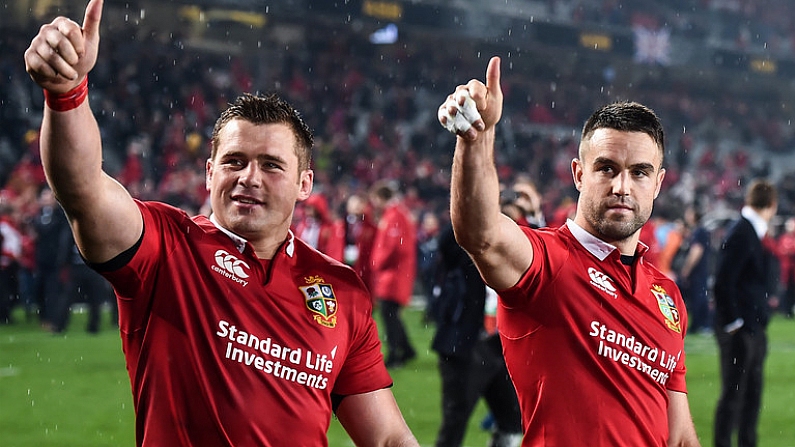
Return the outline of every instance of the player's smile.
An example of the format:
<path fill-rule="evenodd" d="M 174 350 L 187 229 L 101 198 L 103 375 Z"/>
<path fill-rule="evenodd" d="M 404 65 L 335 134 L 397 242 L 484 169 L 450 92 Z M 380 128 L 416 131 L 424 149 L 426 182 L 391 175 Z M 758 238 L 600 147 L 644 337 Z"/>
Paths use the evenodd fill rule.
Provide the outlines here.
<path fill-rule="evenodd" d="M 265 202 L 250 196 L 239 194 L 235 194 L 231 196 L 232 201 L 239 205 L 243 206 L 252 205 L 264 205 Z"/>

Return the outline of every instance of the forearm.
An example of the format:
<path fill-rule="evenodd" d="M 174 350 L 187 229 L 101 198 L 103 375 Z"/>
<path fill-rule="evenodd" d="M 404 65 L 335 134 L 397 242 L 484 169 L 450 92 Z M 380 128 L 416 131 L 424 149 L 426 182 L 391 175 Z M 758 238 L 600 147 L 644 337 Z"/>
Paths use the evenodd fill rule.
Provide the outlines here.
<path fill-rule="evenodd" d="M 340 422 L 356 446 L 386 447 L 419 447 L 418 443 L 402 416 L 392 393 L 389 389 L 383 389 L 372 392 L 348 396 L 343 399 L 336 413 Z"/>
<path fill-rule="evenodd" d="M 471 253 L 481 252 L 490 244 L 490 240 L 498 230 L 501 215 L 499 203 L 499 180 L 494 159 L 494 150 L 495 132 L 493 128 L 485 132 L 475 141 L 468 141 L 458 136 L 453 162 L 451 184 L 451 218 L 457 241 L 465 249 Z"/>
<path fill-rule="evenodd" d="M 82 214 L 82 208 L 89 202 L 88 198 L 99 191 L 102 185 L 102 156 L 100 132 L 87 100 L 76 108 L 65 112 L 55 112 L 46 105 L 41 130 L 41 156 L 44 169 L 48 182 L 66 211 L 71 216 Z"/>
<path fill-rule="evenodd" d="M 668 417 L 669 427 L 669 438 L 667 442 L 668 447 L 700 447 L 700 443 L 693 422 L 686 394 L 672 391 L 668 391 L 669 399 Z"/>

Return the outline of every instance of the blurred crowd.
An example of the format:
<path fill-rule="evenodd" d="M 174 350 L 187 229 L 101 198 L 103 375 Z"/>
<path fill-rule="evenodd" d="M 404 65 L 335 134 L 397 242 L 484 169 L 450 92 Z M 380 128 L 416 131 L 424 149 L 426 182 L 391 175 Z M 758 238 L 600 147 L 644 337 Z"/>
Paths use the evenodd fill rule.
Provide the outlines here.
<path fill-rule="evenodd" d="M 297 208 L 296 228 L 314 215 L 343 228 L 353 206 L 362 220 L 368 213 L 367 194 L 378 180 L 390 180 L 412 215 L 418 232 L 419 270 L 427 263 L 434 235 L 446 224 L 453 137 L 436 123 L 436 109 L 455 85 L 483 75 L 489 54 L 474 53 L 469 44 L 452 40 L 441 46 L 428 36 L 402 45 L 373 45 L 361 34 L 315 23 L 301 40 L 285 43 L 267 34 L 254 46 L 242 43 L 213 50 L 196 47 L 186 36 L 141 29 L 131 22 L 119 22 L 104 36 L 98 65 L 90 75 L 90 101 L 102 131 L 106 169 L 139 198 L 161 200 L 181 207 L 190 213 L 208 213 L 204 173 L 211 129 L 219 112 L 241 92 L 278 92 L 296 105 L 316 135 L 314 166 L 317 197 Z M 684 208 L 694 208 L 713 229 L 741 208 L 743 185 L 751 178 L 773 176 L 780 192 L 780 216 L 795 215 L 795 170 L 774 165 L 777 157 L 791 153 L 795 140 L 789 111 L 774 99 L 755 97 L 749 93 L 685 83 L 658 73 L 627 83 L 616 82 L 615 69 L 609 61 L 597 67 L 584 59 L 559 64 L 536 56 L 504 56 L 502 86 L 507 101 L 499 133 L 497 164 L 507 186 L 529 175 L 539 195 L 535 219 L 542 215 L 546 226 L 560 225 L 571 214 L 576 195 L 570 180 L 570 162 L 576 155 L 581 123 L 598 105 L 627 98 L 649 105 L 660 115 L 668 133 L 665 165 L 668 173 L 655 213 L 658 231 L 650 232 L 649 244 L 664 247 L 670 228 L 684 228 Z M 44 177 L 38 155 L 38 129 L 43 101 L 42 94 L 26 75 L 21 57 L 36 28 L 0 29 L 0 77 L 0 216 L 4 237 L 0 270 L 13 263 L 36 271 L 30 254 L 42 243 L 35 229 L 43 209 Z M 717 9 L 750 26 L 765 26 L 792 41 L 792 18 L 785 15 L 756 14 L 759 5 L 777 1 L 664 1 L 657 22 L 669 24 L 666 11 L 680 7 L 686 18 Z M 586 19 L 626 26 L 639 18 L 621 2 L 566 2 L 549 0 L 550 9 L 574 21 L 585 20 L 585 13 L 598 6 L 599 13 Z M 783 233 L 783 218 L 775 228 Z"/>
<path fill-rule="evenodd" d="M 795 46 L 795 18 L 791 13 L 792 3 L 786 0 L 644 0 L 632 2 L 624 2 L 616 0 L 586 1 L 580 0 L 544 0 L 549 14 L 563 22 L 578 24 L 596 23 L 604 26 L 623 27 L 643 26 L 652 29 L 669 28 L 672 32 L 689 38 L 708 39 L 711 45 L 723 48 L 784 56 L 788 57 Z"/>

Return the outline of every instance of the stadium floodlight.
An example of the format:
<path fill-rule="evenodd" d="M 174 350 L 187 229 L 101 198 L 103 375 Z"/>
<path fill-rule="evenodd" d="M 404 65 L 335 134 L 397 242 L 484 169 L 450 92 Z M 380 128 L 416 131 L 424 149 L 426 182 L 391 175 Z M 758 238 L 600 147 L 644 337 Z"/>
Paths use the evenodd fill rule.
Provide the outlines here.
<path fill-rule="evenodd" d="M 392 23 L 388 23 L 385 27 L 379 29 L 372 33 L 369 37 L 370 42 L 374 44 L 392 44 L 396 42 L 398 38 L 398 26 Z"/>

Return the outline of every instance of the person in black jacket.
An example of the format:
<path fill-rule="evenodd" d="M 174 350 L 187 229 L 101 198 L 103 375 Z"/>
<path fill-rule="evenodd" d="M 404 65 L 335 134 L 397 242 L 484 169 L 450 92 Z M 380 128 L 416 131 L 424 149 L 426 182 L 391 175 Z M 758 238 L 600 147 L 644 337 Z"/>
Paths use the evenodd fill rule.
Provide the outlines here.
<path fill-rule="evenodd" d="M 111 306 L 111 325 L 118 326 L 118 306 L 110 283 L 101 275 L 85 263 L 76 244 L 73 244 L 68 258 L 68 281 L 67 288 L 69 304 L 82 303 L 86 304 L 88 317 L 86 325 L 86 332 L 93 334 L 98 333 L 101 325 L 102 305 L 107 301 Z"/>
<path fill-rule="evenodd" d="M 64 273 L 67 268 L 72 246 L 72 235 L 66 215 L 58 203 L 54 194 L 50 188 L 46 187 L 39 193 L 39 211 L 34 222 L 34 227 L 36 234 L 35 257 L 36 261 L 35 274 L 35 294 L 42 326 L 47 330 L 56 334 L 64 331 L 68 322 L 71 302 L 68 294 Z"/>
<path fill-rule="evenodd" d="M 774 185 L 764 180 L 755 180 L 749 185 L 740 217 L 730 227 L 720 248 L 714 286 L 716 335 L 720 351 L 722 389 L 717 406 L 714 425 L 715 447 L 730 447 L 736 432 L 739 447 L 752 447 L 757 445 L 757 428 L 763 384 L 763 366 L 767 350 L 766 328 L 769 320 L 768 295 L 772 292 L 769 279 L 774 255 L 764 248 L 762 240 L 767 231 L 769 222 L 777 212 L 777 193 Z"/>
<path fill-rule="evenodd" d="M 439 260 L 438 283 L 432 314 L 436 323 L 436 331 L 432 343 L 432 349 L 438 353 L 442 388 L 442 420 L 436 442 L 436 447 L 461 446 L 469 419 L 478 400 L 483 397 L 495 420 L 495 426 L 489 447 L 505 447 L 518 446 L 521 441 L 521 416 L 515 390 L 507 371 L 498 333 L 488 333 L 484 327 L 484 310 L 488 292 L 495 293 L 488 290 L 474 264 L 464 250 L 456 242 L 450 225 L 439 234 L 438 256 Z"/>

